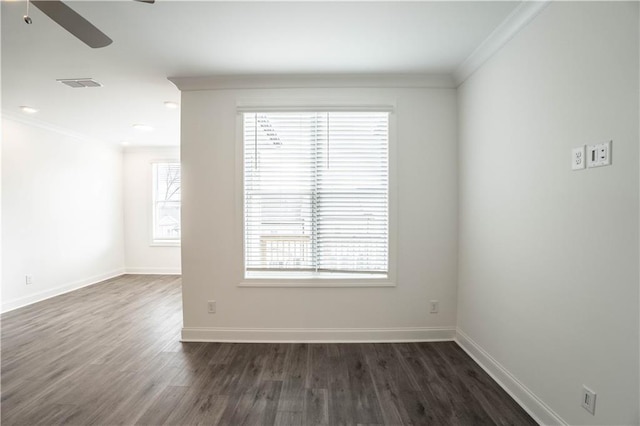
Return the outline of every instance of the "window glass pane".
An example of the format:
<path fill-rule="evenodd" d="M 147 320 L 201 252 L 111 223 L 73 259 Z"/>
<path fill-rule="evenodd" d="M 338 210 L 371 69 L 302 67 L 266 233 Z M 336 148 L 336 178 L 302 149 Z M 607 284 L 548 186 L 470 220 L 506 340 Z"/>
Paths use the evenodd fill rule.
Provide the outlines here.
<path fill-rule="evenodd" d="M 372 112 L 294 112 L 290 113 L 244 113 L 244 168 L 245 270 L 288 270 L 379 273 L 386 274 L 388 263 L 388 114 Z"/>
<path fill-rule="evenodd" d="M 310 270 L 314 268 L 313 249 L 313 213 L 314 171 L 312 166 L 315 154 L 315 143 L 314 138 L 315 114 L 283 114 L 245 114 L 245 121 L 245 264 L 247 269 L 283 269 Z"/>
<path fill-rule="evenodd" d="M 317 211 L 318 269 L 336 271 L 387 272 L 388 232 L 388 119 L 386 113 L 349 113 L 335 112 L 325 115 L 326 125 L 321 126 L 320 138 L 324 143 L 319 144 L 318 155 Z"/>
<path fill-rule="evenodd" d="M 157 242 L 170 240 L 179 241 L 180 237 L 181 182 L 180 175 L 180 167 L 179 163 L 154 163 L 153 168 L 153 240 Z"/>

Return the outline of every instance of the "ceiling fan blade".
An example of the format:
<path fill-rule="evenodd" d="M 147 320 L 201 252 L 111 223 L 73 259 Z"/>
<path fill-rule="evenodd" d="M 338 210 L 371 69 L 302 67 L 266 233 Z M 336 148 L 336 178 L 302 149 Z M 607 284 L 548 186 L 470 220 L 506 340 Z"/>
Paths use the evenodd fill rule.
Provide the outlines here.
<path fill-rule="evenodd" d="M 58 0 L 39 0 L 30 2 L 57 23 L 87 45 L 93 48 L 97 48 L 104 47 L 112 43 L 112 40 L 92 24 L 79 14 L 65 4 Z"/>
<path fill-rule="evenodd" d="M 136 1 L 145 3 L 152 4 L 156 1 L 154 0 L 134 0 Z"/>

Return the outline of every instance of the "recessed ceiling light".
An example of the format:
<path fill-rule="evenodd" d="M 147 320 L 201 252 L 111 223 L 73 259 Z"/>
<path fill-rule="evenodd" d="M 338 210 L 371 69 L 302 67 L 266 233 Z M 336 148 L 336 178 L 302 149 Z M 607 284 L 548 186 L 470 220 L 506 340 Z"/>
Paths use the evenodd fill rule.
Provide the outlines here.
<path fill-rule="evenodd" d="M 149 131 L 153 130 L 153 127 L 149 125 L 143 124 L 134 124 L 131 126 L 137 130 L 144 131 Z"/>
<path fill-rule="evenodd" d="M 130 141 L 126 140 L 123 140 L 121 143 L 122 146 L 126 146 L 130 145 Z"/>
<path fill-rule="evenodd" d="M 165 101 L 164 104 L 166 108 L 171 109 L 176 109 L 179 107 L 178 103 L 170 101 Z"/>
<path fill-rule="evenodd" d="M 38 109 L 28 106 L 22 106 L 20 107 L 22 111 L 29 114 L 33 114 L 38 112 Z"/>

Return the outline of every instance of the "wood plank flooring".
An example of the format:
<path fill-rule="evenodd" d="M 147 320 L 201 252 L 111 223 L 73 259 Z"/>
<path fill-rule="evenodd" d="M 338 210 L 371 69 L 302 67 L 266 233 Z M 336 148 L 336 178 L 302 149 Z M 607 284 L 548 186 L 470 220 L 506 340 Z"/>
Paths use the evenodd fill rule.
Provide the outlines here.
<path fill-rule="evenodd" d="M 178 339 L 182 322 L 180 278 L 175 276 L 146 276 L 126 275 L 2 315 L 1 366 L 1 421 L 3 425 L 99 424 L 104 425 L 136 424 L 147 425 L 529 425 L 536 424 L 496 383 L 453 342 L 390 344 L 250 344 L 182 343 Z"/>

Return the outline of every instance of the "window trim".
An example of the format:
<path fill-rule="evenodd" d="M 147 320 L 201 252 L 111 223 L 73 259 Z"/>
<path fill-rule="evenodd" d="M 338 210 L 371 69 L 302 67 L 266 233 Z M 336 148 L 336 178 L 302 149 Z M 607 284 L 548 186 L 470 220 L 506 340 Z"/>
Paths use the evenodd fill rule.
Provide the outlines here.
<path fill-rule="evenodd" d="M 181 247 L 182 228 L 180 231 L 180 238 L 176 240 L 156 239 L 154 237 L 155 223 L 155 202 L 156 204 L 154 193 L 155 190 L 154 185 L 154 167 L 156 164 L 173 163 L 181 164 L 180 160 L 174 158 L 172 159 L 154 159 L 149 162 L 150 172 L 149 171 L 150 181 L 150 190 L 146 192 L 148 193 L 149 219 L 149 247 Z"/>
<path fill-rule="evenodd" d="M 236 202 L 237 268 L 240 274 L 237 287 L 260 287 L 271 288 L 294 287 L 311 288 L 396 287 L 397 243 L 397 205 L 398 193 L 396 171 L 397 173 L 397 132 L 395 108 L 395 102 L 349 103 L 299 103 L 295 102 L 284 105 L 277 105 L 261 102 L 250 105 L 238 103 L 236 111 L 236 183 L 235 188 Z M 345 276 L 350 274 L 318 273 L 272 273 L 268 272 L 259 277 L 247 276 L 244 266 L 245 253 L 244 248 L 244 158 L 243 117 L 244 113 L 261 112 L 272 112 L 312 111 L 333 112 L 376 111 L 389 113 L 389 210 L 388 271 L 385 277 L 367 277 Z"/>

